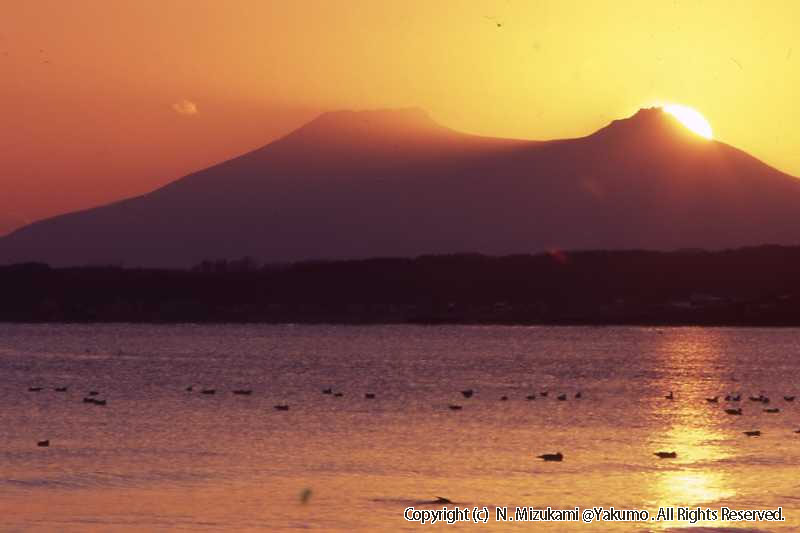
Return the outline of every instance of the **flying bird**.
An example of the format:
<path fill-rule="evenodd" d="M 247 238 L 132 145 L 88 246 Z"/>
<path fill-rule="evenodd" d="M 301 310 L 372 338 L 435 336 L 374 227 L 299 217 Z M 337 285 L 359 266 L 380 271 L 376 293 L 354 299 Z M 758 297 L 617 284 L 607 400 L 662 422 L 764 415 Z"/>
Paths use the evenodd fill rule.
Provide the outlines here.
<path fill-rule="evenodd" d="M 485 16 L 483 17 L 491 21 L 495 24 L 497 28 L 501 28 L 502 27 L 502 23 L 497 20 L 496 17 Z"/>

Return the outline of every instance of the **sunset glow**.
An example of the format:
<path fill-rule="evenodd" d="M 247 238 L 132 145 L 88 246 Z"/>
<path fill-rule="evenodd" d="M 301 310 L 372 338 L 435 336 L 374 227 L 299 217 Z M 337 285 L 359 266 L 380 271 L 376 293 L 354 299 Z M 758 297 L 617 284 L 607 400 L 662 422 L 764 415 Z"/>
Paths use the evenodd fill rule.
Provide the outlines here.
<path fill-rule="evenodd" d="M 674 104 L 670 104 L 663 107 L 664 111 L 672 115 L 682 123 L 686 127 L 693 132 L 707 139 L 712 139 L 712 128 L 706 119 L 696 110 L 682 105 Z"/>
<path fill-rule="evenodd" d="M 714 138 L 737 147 L 792 175 L 800 175 L 800 133 L 794 88 L 800 83 L 800 41 L 796 29 L 800 3 L 782 3 L 753 16 L 754 4 L 723 2 L 505 2 L 360 2 L 356 7 L 316 0 L 293 2 L 237 1 L 235 9 L 222 2 L 49 2 L 46 9 L 29 2 L 6 2 L 4 15 L 6 26 L 0 34 L 0 62 L 4 80 L 0 92 L 4 131 L 2 194 L 0 198 L 0 235 L 45 217 L 146 193 L 179 177 L 269 143 L 328 110 L 420 107 L 446 127 L 482 135 L 542 140 L 585 136 L 651 102 L 686 103 L 701 111 L 714 126 Z"/>

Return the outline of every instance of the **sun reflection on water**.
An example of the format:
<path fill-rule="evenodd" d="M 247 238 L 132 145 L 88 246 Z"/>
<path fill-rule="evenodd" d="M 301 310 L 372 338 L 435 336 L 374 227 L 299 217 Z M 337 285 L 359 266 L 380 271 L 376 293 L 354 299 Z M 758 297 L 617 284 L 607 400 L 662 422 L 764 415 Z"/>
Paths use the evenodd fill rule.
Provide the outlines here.
<path fill-rule="evenodd" d="M 717 508 L 718 502 L 734 498 L 737 494 L 728 475 L 719 463 L 731 457 L 734 452 L 730 447 L 724 421 L 715 405 L 705 401 L 704 396 L 728 389 L 727 377 L 712 369 L 718 368 L 724 347 L 716 333 L 697 328 L 691 336 L 664 335 L 659 352 L 662 356 L 663 373 L 658 384 L 665 390 L 673 392 L 675 400 L 651 404 L 655 413 L 664 417 L 664 423 L 650 437 L 651 445 L 661 451 L 677 451 L 677 459 L 660 461 L 650 486 L 651 508 L 682 506 L 693 508 L 702 507 Z M 660 527 L 686 526 L 685 522 L 658 522 Z M 695 525 L 720 526 L 720 521 L 712 522 L 699 522 Z M 681 365 L 669 364 L 679 358 Z M 680 373 L 670 369 L 681 368 Z M 686 371 L 687 367 L 696 371 Z"/>

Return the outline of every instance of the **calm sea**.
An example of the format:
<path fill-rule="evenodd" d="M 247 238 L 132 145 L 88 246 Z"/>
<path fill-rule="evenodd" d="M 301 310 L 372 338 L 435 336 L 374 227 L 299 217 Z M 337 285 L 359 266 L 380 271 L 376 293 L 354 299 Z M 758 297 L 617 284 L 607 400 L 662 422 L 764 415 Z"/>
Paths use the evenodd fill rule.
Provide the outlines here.
<path fill-rule="evenodd" d="M 403 520 L 405 508 L 436 509 L 435 497 L 451 499 L 450 507 L 488 508 L 492 516 L 487 524 L 434 525 L 437 530 L 661 531 L 692 526 L 698 531 L 744 528 L 761 531 L 794 531 L 800 523 L 800 400 L 786 402 L 782 396 L 800 394 L 800 331 L 792 329 L 525 327 L 495 327 L 184 325 L 0 325 L 0 528 L 4 531 L 280 531 L 306 529 L 321 531 L 423 531 L 431 528 Z M 598 506 L 647 510 L 654 516 L 660 506 L 754 509 L 783 507 L 784 523 L 686 522 L 503 524 L 494 521 L 497 506 L 566 509 Z M 563 452 L 563 462 L 542 462 L 537 454 Z M 742 394 L 742 401 L 728 405 L 723 398 L 727 393 Z M 82 402 L 91 390 L 106 406 Z M 770 404 L 750 401 L 748 395 L 768 395 Z M 676 451 L 675 459 L 658 459 L 657 451 Z M 725 407 L 742 407 L 742 416 L 726 415 Z M 250 395 L 233 395 L 234 389 L 253 389 Z M 476 391 L 470 399 L 460 393 L 468 388 Z M 742 434 L 760 429 L 760 438 Z M 327 387 L 343 395 L 322 394 Z"/>

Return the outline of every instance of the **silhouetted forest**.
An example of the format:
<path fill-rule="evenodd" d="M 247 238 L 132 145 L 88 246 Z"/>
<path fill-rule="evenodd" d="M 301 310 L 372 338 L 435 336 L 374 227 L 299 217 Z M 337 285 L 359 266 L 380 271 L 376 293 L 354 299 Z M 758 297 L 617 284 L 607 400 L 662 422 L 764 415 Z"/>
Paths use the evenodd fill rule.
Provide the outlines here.
<path fill-rule="evenodd" d="M 717 252 L 692 250 L 671 252 L 625 251 L 554 252 L 545 254 L 496 257 L 468 254 L 342 261 L 318 261 L 279 265 L 258 265 L 253 259 L 205 262 L 190 270 L 129 269 L 116 267 L 51 268 L 43 264 L 23 264 L 0 267 L 0 321 L 53 322 L 270 322 L 399 323 L 683 324 L 756 325 L 800 325 L 800 247 L 765 246 Z"/>

